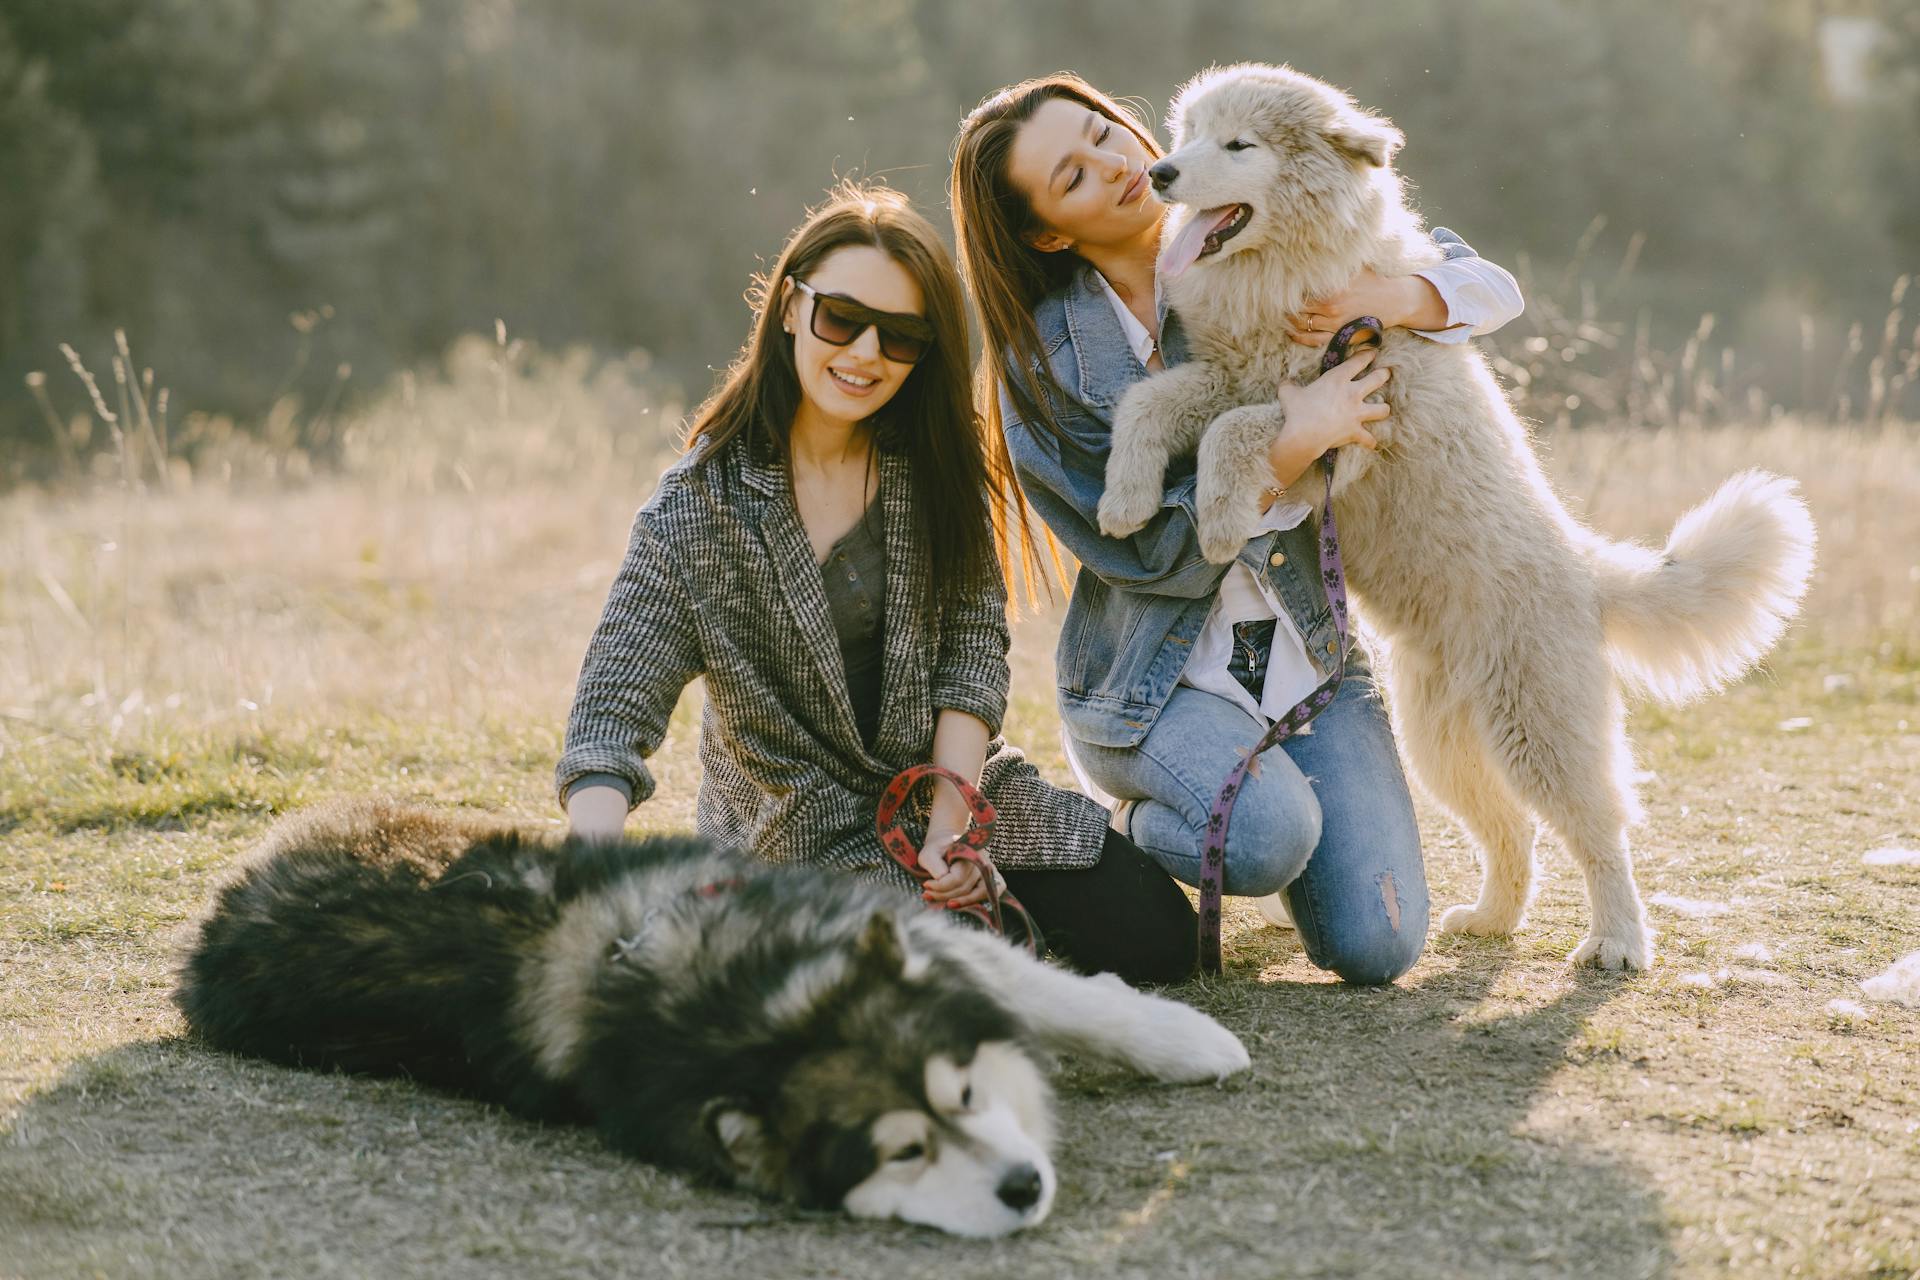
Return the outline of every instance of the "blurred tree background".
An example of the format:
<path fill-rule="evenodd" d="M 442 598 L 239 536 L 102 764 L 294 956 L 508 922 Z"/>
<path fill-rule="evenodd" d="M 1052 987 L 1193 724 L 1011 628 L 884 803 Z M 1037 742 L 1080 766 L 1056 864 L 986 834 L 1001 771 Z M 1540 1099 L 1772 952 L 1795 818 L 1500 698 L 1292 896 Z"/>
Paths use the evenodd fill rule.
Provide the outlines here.
<path fill-rule="evenodd" d="M 1159 114 L 1181 80 L 1212 61 L 1283 60 L 1347 87 L 1409 134 L 1401 161 L 1427 214 L 1521 274 L 1536 297 L 1604 306 L 1654 347 L 1683 343 L 1712 312 L 1721 360 L 1774 404 L 1820 412 L 1829 384 L 1807 368 L 1843 356 L 1851 324 L 1879 337 L 1894 279 L 1920 266 L 1920 26 L 1915 0 L 1359 0 L 1343 7 L 1230 0 L 725 0 L 4 0 L 0 29 L 0 449 L 16 475 L 50 437 L 24 375 L 62 366 L 61 341 L 99 363 L 118 327 L 171 388 L 173 406 L 260 422 L 276 403 L 378 396 L 396 371 L 438 361 L 458 335 L 505 326 L 538 345 L 651 356 L 653 370 L 697 400 L 744 336 L 747 280 L 837 174 L 882 174 L 946 225 L 944 184 L 955 124 L 982 95 L 1022 77 L 1066 66 Z"/>

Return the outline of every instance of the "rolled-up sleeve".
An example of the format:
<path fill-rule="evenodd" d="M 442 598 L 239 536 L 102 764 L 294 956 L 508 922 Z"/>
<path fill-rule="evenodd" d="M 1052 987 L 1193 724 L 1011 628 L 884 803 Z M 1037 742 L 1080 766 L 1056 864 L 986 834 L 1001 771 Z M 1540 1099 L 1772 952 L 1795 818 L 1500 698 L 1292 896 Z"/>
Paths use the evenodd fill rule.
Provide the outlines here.
<path fill-rule="evenodd" d="M 1029 504 L 1053 534 L 1082 565 L 1110 587 L 1192 599 L 1212 594 L 1227 567 L 1209 562 L 1198 547 L 1195 478 L 1188 474 L 1164 490 L 1161 507 L 1139 531 L 1120 539 L 1100 532 L 1097 515 L 1108 451 L 1103 442 L 1078 449 L 1040 438 L 1040 432 L 1017 417 L 1009 397 L 1002 393 L 1002 423 L 1014 471 Z"/>
<path fill-rule="evenodd" d="M 1497 264 L 1480 256 L 1451 230 L 1440 226 L 1432 231 L 1433 238 L 1447 256 L 1443 262 L 1414 273 L 1435 286 L 1448 310 L 1448 326 L 1437 330 L 1412 330 L 1436 342 L 1459 343 L 1496 331 L 1522 314 L 1525 303 L 1515 277 Z"/>
<path fill-rule="evenodd" d="M 951 708 L 971 715 L 986 723 L 991 737 L 1000 733 L 1010 691 L 1009 644 L 1006 585 L 1000 572 L 988 572 L 985 584 L 941 603 L 938 648 L 931 678 L 931 702 L 934 709 Z"/>
<path fill-rule="evenodd" d="M 658 749 L 681 691 L 702 671 L 696 618 L 685 582 L 644 511 L 636 513 L 626 553 L 582 663 L 555 778 L 556 792 L 563 809 L 573 783 L 591 774 L 611 775 L 627 783 L 630 809 L 652 796 L 656 784 L 644 761 Z"/>

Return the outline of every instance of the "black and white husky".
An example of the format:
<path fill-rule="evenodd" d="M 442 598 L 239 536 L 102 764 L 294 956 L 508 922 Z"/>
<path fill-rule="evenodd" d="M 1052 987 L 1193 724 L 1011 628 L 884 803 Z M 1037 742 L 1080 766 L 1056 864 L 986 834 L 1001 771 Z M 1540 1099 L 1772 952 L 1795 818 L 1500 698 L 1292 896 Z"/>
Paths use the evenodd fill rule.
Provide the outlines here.
<path fill-rule="evenodd" d="M 1050 1049 L 1098 1054 L 1168 1082 L 1218 1079 L 1249 1065 L 1237 1037 L 1195 1009 L 1131 989 L 1114 976 L 1077 977 L 891 891 L 831 872 L 769 867 L 689 836 L 612 843 L 563 841 L 395 803 L 338 803 L 286 820 L 219 894 L 185 965 L 177 998 L 193 1033 L 222 1049 L 304 1067 L 404 1076 L 493 1101 L 529 1118 L 594 1124 L 611 1146 L 630 1155 L 808 1206 L 922 1223 L 967 1236 L 998 1236 L 1044 1220 L 1054 1197 L 1050 1105 L 1039 1054 Z"/>

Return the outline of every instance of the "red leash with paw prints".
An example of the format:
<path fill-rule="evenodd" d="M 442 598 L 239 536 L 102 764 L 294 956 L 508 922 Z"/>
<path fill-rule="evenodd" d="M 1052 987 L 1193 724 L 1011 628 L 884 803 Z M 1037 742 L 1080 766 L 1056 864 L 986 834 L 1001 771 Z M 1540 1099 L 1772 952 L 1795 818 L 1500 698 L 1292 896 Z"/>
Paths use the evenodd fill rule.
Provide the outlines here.
<path fill-rule="evenodd" d="M 920 851 L 895 817 L 918 783 L 930 777 L 944 778 L 958 790 L 967 805 L 971 821 L 968 831 L 942 852 L 947 861 L 970 861 L 981 869 L 988 896 L 986 902 L 952 909 L 974 916 L 1005 938 L 1007 913 L 1017 914 L 1024 928 L 1026 948 L 1038 958 L 1045 947 L 1038 927 L 1029 912 L 1007 888 L 984 854 L 995 820 L 995 809 L 982 793 L 958 773 L 933 764 L 923 764 L 907 768 L 894 777 L 883 792 L 876 810 L 876 830 L 883 848 L 918 881 L 926 882 L 933 874 L 919 863 Z"/>

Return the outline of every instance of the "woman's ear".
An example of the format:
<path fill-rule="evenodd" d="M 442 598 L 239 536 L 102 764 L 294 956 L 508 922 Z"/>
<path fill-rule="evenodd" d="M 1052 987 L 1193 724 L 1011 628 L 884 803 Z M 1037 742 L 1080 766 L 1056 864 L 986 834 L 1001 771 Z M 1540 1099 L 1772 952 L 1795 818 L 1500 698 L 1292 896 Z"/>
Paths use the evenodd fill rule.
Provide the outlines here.
<path fill-rule="evenodd" d="M 794 333 L 796 304 L 798 292 L 794 287 L 790 278 L 786 278 L 781 281 L 778 303 L 780 309 L 782 329 L 789 334 Z"/>
<path fill-rule="evenodd" d="M 1073 241 L 1050 231 L 1037 231 L 1028 233 L 1023 237 L 1031 247 L 1043 253 L 1053 253 L 1067 250 L 1073 248 Z"/>

